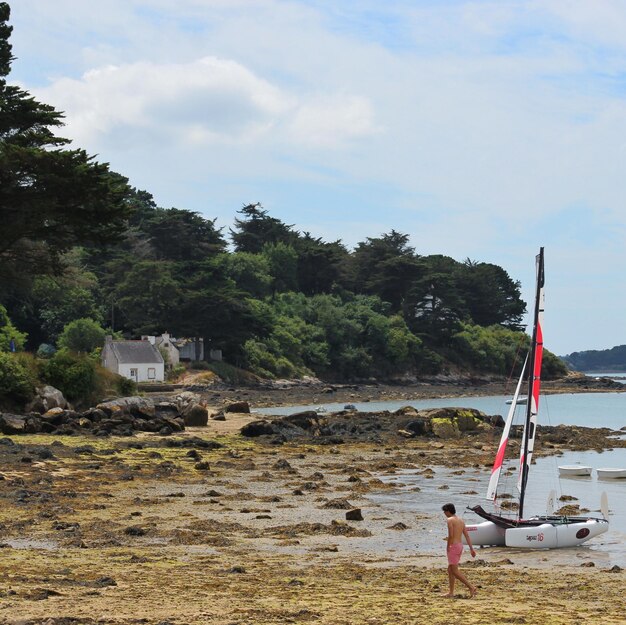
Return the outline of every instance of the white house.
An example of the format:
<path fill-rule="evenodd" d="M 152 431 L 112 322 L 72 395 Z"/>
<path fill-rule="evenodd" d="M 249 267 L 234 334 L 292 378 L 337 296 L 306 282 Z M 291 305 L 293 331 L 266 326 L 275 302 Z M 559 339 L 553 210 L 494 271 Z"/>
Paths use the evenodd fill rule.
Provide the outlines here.
<path fill-rule="evenodd" d="M 147 340 L 119 341 L 114 341 L 111 336 L 107 336 L 102 353 L 102 363 L 104 367 L 118 374 L 137 382 L 162 382 L 164 378 L 164 360 L 158 349 Z"/>
<path fill-rule="evenodd" d="M 159 350 L 161 354 L 166 354 L 165 361 L 166 368 L 174 367 L 180 363 L 180 353 L 176 343 L 176 339 L 172 337 L 167 332 L 159 336 L 142 336 L 142 340 L 147 340 Z"/>

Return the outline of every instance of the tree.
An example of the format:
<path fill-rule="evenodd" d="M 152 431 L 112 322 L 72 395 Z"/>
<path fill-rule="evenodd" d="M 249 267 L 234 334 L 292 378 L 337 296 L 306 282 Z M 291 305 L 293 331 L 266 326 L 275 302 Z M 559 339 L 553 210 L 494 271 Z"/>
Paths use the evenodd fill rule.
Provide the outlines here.
<path fill-rule="evenodd" d="M 504 269 L 496 265 L 488 263 L 476 263 L 468 260 L 458 269 L 458 285 L 465 303 L 468 316 L 474 323 L 485 327 L 495 324 L 500 324 L 512 329 L 521 329 L 521 321 L 527 307 L 521 298 L 519 281 L 513 281 Z"/>
<path fill-rule="evenodd" d="M 219 229 L 215 229 L 215 220 L 207 220 L 195 212 L 174 208 L 169 209 L 156 209 L 153 216 L 143 224 L 143 228 L 149 237 L 157 259 L 163 260 L 180 261 L 202 260 L 224 251 L 226 244 Z"/>
<path fill-rule="evenodd" d="M 337 285 L 347 286 L 347 274 L 350 257 L 346 248 L 339 240 L 329 243 L 324 242 L 319 238 L 315 238 L 306 232 L 294 241 L 294 247 L 297 253 L 297 280 L 299 290 L 307 295 L 312 295 L 332 292 Z"/>
<path fill-rule="evenodd" d="M 297 254 L 293 247 L 281 242 L 275 243 L 268 243 L 263 246 L 262 255 L 267 261 L 272 279 L 272 289 L 273 293 L 297 290 L 297 265 L 298 259 Z"/>
<path fill-rule="evenodd" d="M 119 325 L 134 334 L 149 334 L 160 333 L 166 330 L 176 332 L 176 327 L 181 325 L 180 312 L 183 300 L 181 283 L 177 276 L 178 266 L 174 263 L 162 261 L 141 261 L 131 266 L 121 278 L 113 292 L 117 314 L 116 330 Z"/>
<path fill-rule="evenodd" d="M 356 292 L 375 295 L 392 304 L 395 310 L 399 310 L 412 285 L 422 274 L 422 265 L 414 253 L 414 249 L 408 246 L 408 235 L 400 233 L 392 229 L 390 233 L 384 234 L 378 238 L 368 238 L 357 245 L 352 257 L 354 276 L 354 284 Z"/>
<path fill-rule="evenodd" d="M 125 178 L 111 174 L 107 165 L 98 163 L 84 151 L 64 149 L 69 140 L 55 136 L 52 130 L 62 125 L 63 114 L 48 105 L 40 103 L 19 87 L 7 85 L 6 79 L 13 59 L 9 39 L 12 29 L 7 23 L 10 13 L 8 4 L 0 1 L 0 222 L 5 225 L 0 243 L 0 275 L 6 280 L 15 280 L 25 273 L 29 274 L 59 272 L 59 257 L 75 244 L 88 241 L 102 244 L 116 239 L 125 227 L 124 221 L 130 211 L 125 199 L 128 189 Z"/>
<path fill-rule="evenodd" d="M 234 281 L 238 287 L 253 297 L 261 299 L 271 294 L 272 278 L 270 274 L 270 265 L 266 256 L 259 254 L 254 254 L 247 252 L 236 252 L 229 254 L 224 254 L 220 257 L 223 262 L 225 267 L 226 275 Z"/>
<path fill-rule="evenodd" d="M 278 219 L 268 216 L 268 212 L 262 208 L 260 203 L 245 205 L 238 213 L 244 216 L 244 219 L 235 218 L 235 230 L 230 230 L 231 237 L 237 251 L 243 252 L 260 253 L 265 244 L 282 242 L 288 244 L 292 243 L 297 235 L 292 229 L 292 225 L 288 225 Z"/>
<path fill-rule="evenodd" d="M 105 330 L 95 321 L 88 318 L 74 320 L 66 325 L 58 340 L 58 347 L 72 352 L 89 353 L 98 347 L 102 347 L 105 339 Z"/>

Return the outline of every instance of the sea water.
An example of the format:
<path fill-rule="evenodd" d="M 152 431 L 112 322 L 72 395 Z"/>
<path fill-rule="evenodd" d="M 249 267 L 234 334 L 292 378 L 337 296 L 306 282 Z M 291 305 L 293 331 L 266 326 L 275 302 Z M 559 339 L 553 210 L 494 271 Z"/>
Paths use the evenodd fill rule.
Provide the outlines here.
<path fill-rule="evenodd" d="M 571 503 L 590 510 L 589 516 L 601 517 L 600 500 L 602 492 L 606 492 L 609 500 L 609 531 L 578 548 L 551 550 L 549 557 L 533 555 L 529 550 L 515 550 L 503 548 L 487 548 L 518 562 L 550 566 L 560 562 L 572 564 L 592 561 L 598 566 L 626 566 L 626 480 L 597 479 L 596 468 L 626 468 L 626 447 L 608 451 L 568 451 L 559 456 L 538 457 L 533 464 L 529 478 L 525 507 L 525 516 L 546 514 L 549 494 L 554 489 L 557 499 L 563 495 L 577 498 L 572 501 L 557 501 L 557 507 Z M 484 497 L 490 476 L 489 467 L 457 469 L 434 466 L 435 472 L 433 479 L 426 479 L 420 470 L 399 470 L 392 474 L 380 474 L 375 476 L 388 483 L 397 484 L 397 488 L 366 496 L 371 503 L 395 521 L 402 521 L 412 529 L 381 542 L 380 550 L 389 549 L 397 556 L 419 553 L 436 555 L 442 551 L 445 524 L 440 505 L 452 501 L 468 524 L 483 521 L 465 508 L 479 504 L 489 507 Z M 626 426 L 626 393 L 585 393 L 541 396 L 539 424 L 552 425 L 564 424 L 592 427 L 607 427 L 617 431 Z M 506 396 L 490 396 L 374 402 L 355 402 L 354 407 L 361 411 L 395 410 L 409 404 L 418 409 L 453 406 L 475 408 L 489 414 L 507 414 Z M 290 414 L 303 410 L 342 410 L 344 404 L 325 404 L 267 408 L 257 411 L 266 414 Z M 594 467 L 592 477 L 559 477 L 558 466 L 578 464 Z M 505 491 L 514 492 L 517 475 L 512 473 L 502 478 Z"/>
<path fill-rule="evenodd" d="M 525 504 L 525 516 L 547 513 L 547 498 L 554 489 L 557 499 L 563 495 L 577 498 L 572 501 L 556 501 L 556 508 L 568 504 L 576 504 L 591 511 L 580 515 L 601 517 L 600 500 L 602 492 L 608 493 L 610 530 L 580 547 L 552 552 L 547 562 L 554 563 L 557 552 L 559 561 L 573 563 L 591 560 L 598 566 L 626 566 L 626 480 L 598 479 L 595 469 L 601 467 L 626 466 L 626 448 L 599 453 L 595 451 L 579 452 L 567 452 L 560 456 L 537 458 L 530 473 Z M 460 516 L 469 524 L 484 521 L 466 508 L 479 504 L 490 510 L 490 502 L 484 499 L 491 471 L 487 468 L 468 468 L 459 474 L 459 468 L 435 467 L 434 479 L 426 479 L 419 469 L 398 470 L 394 475 L 383 474 L 376 476 L 388 484 L 399 484 L 395 489 L 368 495 L 368 499 L 391 517 L 403 519 L 407 525 L 416 526 L 417 535 L 411 531 L 410 543 L 404 544 L 401 538 L 395 546 L 396 551 L 414 551 L 416 542 L 420 552 L 436 554 L 442 550 L 442 539 L 445 535 L 445 520 L 442 515 L 441 506 L 448 502 L 454 503 Z M 594 467 L 592 477 L 559 478 L 558 466 L 579 463 Z M 490 547 L 489 552 L 505 553 L 515 561 L 521 557 L 519 551 Z M 513 474 L 504 479 L 509 491 L 514 491 L 517 475 Z M 537 564 L 537 555 L 528 561 Z"/>
<path fill-rule="evenodd" d="M 626 393 L 585 393 L 542 395 L 540 399 L 539 425 L 557 425 L 561 424 L 591 427 L 606 427 L 618 430 L 626 426 Z M 354 402 L 352 405 L 358 410 L 364 412 L 393 411 L 408 405 L 421 409 L 447 407 L 473 408 L 490 415 L 499 414 L 505 416 L 509 407 L 505 403 L 510 397 L 502 395 L 495 396 L 475 396 L 427 399 L 412 399 L 388 401 Z M 263 414 L 286 415 L 305 410 L 338 411 L 344 409 L 345 403 L 320 403 L 307 405 L 263 408 L 256 411 Z"/>

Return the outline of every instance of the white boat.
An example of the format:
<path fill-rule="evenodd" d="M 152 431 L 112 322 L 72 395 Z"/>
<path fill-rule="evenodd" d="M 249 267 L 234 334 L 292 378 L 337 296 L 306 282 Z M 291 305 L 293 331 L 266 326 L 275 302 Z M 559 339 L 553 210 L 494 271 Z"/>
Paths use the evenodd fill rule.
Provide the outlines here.
<path fill-rule="evenodd" d="M 519 501 L 516 512 L 508 516 L 497 509 L 493 513 L 485 511 L 479 504 L 469 509 L 485 520 L 480 523 L 466 525 L 474 545 L 506 546 L 527 549 L 537 549 L 571 547 L 577 546 L 607 531 L 609 526 L 608 520 L 608 502 L 604 492 L 601 501 L 602 518 L 581 516 L 577 517 L 552 515 L 550 510 L 546 515 L 524 516 L 524 505 L 528 478 L 531 470 L 537 423 L 544 336 L 542 329 L 544 306 L 544 251 L 541 247 L 536 266 L 536 288 L 533 330 L 530 346 L 509 410 L 493 466 L 486 498 L 497 505 L 499 480 L 503 465 L 510 431 L 517 407 L 521 402 L 520 392 L 524 383 L 528 389 L 525 410 L 524 427 L 520 452 L 517 486 Z M 552 505 L 555 497 L 551 494 L 550 499 Z"/>
<path fill-rule="evenodd" d="M 626 479 L 626 469 L 620 468 L 597 468 L 597 477 L 601 479 Z"/>
<path fill-rule="evenodd" d="M 571 476 L 586 477 L 591 476 L 592 472 L 592 467 L 578 464 L 576 465 L 567 465 L 559 466 L 558 468 L 560 476 L 566 477 Z"/>
<path fill-rule="evenodd" d="M 526 405 L 527 401 L 527 397 L 519 397 L 516 402 L 516 405 Z M 510 399 L 505 402 L 508 406 L 512 404 L 514 400 Z"/>

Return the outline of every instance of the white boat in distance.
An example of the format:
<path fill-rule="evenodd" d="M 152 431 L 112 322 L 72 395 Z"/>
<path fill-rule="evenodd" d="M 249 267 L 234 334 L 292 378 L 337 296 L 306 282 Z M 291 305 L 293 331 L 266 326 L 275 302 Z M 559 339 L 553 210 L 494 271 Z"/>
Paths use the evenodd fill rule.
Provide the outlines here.
<path fill-rule="evenodd" d="M 620 468 L 597 468 L 597 474 L 598 478 L 603 479 L 626 479 L 626 469 Z"/>
<path fill-rule="evenodd" d="M 560 477 L 561 476 L 570 476 L 587 477 L 591 476 L 592 472 L 592 467 L 583 465 L 564 465 L 558 467 Z"/>
<path fill-rule="evenodd" d="M 516 405 L 526 405 L 527 401 L 527 397 L 524 396 L 517 398 Z M 513 399 L 506 400 L 506 405 L 510 405 L 513 403 Z"/>

